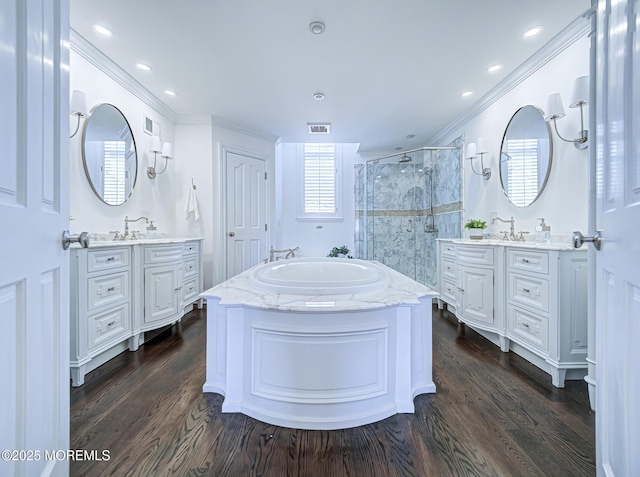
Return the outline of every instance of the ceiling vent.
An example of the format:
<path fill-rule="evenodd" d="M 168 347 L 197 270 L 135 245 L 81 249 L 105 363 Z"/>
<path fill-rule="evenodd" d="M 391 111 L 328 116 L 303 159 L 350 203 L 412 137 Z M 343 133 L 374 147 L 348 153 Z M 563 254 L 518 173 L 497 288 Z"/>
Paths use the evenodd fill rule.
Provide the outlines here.
<path fill-rule="evenodd" d="M 309 134 L 330 134 L 330 123 L 307 123 L 308 129 Z"/>

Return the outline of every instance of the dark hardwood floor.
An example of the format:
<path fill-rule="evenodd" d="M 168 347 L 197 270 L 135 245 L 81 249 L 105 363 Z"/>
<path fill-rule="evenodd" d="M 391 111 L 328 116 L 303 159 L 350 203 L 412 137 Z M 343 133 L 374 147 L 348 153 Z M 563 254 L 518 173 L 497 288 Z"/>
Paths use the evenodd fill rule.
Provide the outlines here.
<path fill-rule="evenodd" d="M 505 353 L 470 329 L 458 325 L 453 315 L 433 309 L 434 377 L 438 393 L 415 398 L 416 414 L 400 414 L 371 425 L 339 431 L 306 431 L 272 426 L 239 414 L 221 414 L 222 396 L 202 393 L 205 371 L 205 309 L 185 315 L 182 325 L 165 331 L 133 353 L 125 352 L 88 375 L 84 386 L 71 389 L 71 449 L 109 451 L 109 461 L 71 461 L 71 476 L 325 476 L 595 476 L 594 414 L 590 411 L 586 384 L 582 381 L 568 381 L 565 390 L 552 387 L 550 376 L 513 353 Z"/>

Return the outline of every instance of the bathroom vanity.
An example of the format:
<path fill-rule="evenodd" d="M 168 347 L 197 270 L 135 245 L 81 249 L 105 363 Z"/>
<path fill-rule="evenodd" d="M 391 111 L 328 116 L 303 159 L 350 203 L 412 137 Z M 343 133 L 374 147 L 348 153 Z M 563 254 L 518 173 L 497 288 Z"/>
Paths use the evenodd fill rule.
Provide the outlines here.
<path fill-rule="evenodd" d="M 565 379 L 582 379 L 587 373 L 587 252 L 585 248 L 575 249 L 569 244 L 482 240 L 438 239 L 439 295 L 438 301 L 440 309 L 445 302 L 461 323 L 467 324 L 500 346 L 503 352 L 513 351 L 550 374 L 554 386 L 563 388 Z"/>
<path fill-rule="evenodd" d="M 85 374 L 127 349 L 135 352 L 144 341 L 144 333 L 175 323 L 197 303 L 198 308 L 202 308 L 202 299 L 198 296 L 202 289 L 202 239 L 154 239 L 148 240 L 91 243 L 90 248 L 71 248 L 71 300 L 70 304 L 71 350 L 70 362 L 72 386 L 83 385 Z"/>

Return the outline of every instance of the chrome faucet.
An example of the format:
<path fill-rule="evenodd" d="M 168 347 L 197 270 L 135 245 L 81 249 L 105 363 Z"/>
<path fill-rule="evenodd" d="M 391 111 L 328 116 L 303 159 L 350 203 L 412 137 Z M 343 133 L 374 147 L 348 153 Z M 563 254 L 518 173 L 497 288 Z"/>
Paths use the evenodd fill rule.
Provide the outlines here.
<path fill-rule="evenodd" d="M 510 224 L 510 228 L 509 235 L 508 235 L 504 231 L 505 236 L 504 234 L 503 240 L 507 240 L 516 241 L 518 240 L 518 238 L 515 234 L 514 218 L 512 217 L 508 220 L 503 219 L 498 217 L 494 217 L 493 219 L 492 217 L 491 223 L 493 224 L 498 220 L 504 223 L 508 223 Z"/>
<path fill-rule="evenodd" d="M 298 247 L 291 249 L 278 250 L 274 250 L 272 246 L 270 248 L 269 254 L 269 258 L 268 262 L 265 260 L 264 262 L 266 263 L 273 262 L 275 258 L 275 261 L 279 259 L 274 257 L 275 253 L 283 253 L 287 252 L 284 259 L 295 258 L 295 254 L 298 250 L 299 252 L 299 247 Z"/>
<path fill-rule="evenodd" d="M 129 234 L 129 228 L 128 224 L 131 222 L 135 222 L 144 219 L 148 225 L 149 219 L 145 217 L 142 216 L 136 219 L 128 219 L 128 216 L 125 216 L 125 226 L 124 233 L 122 237 L 122 240 L 126 240 Z M 133 239 L 137 238 L 137 236 L 132 236 L 132 240 Z"/>

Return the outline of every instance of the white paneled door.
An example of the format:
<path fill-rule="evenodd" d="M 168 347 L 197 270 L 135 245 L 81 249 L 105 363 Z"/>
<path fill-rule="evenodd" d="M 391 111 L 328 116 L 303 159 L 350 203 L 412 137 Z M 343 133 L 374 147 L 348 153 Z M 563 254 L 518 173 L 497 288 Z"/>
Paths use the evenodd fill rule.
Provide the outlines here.
<path fill-rule="evenodd" d="M 596 177 L 595 204 L 596 228 L 602 231 L 603 241 L 601 250 L 596 253 L 596 371 L 596 439 L 598 475 L 615 476 L 640 476 L 640 360 L 637 350 L 640 333 L 640 56 L 640 40 L 638 28 L 640 0 L 600 0 L 598 4 L 596 52 L 596 128 L 595 135 Z"/>
<path fill-rule="evenodd" d="M 61 247 L 61 234 L 68 226 L 68 138 L 69 11 L 68 0 L 1 0 L 0 6 L 0 142 L 2 149 L 0 157 L 0 362 L 2 369 L 0 400 L 0 476 L 68 475 L 67 460 L 51 458 L 51 451 L 67 450 L 69 445 L 69 255 Z"/>
<path fill-rule="evenodd" d="M 225 236 L 227 255 L 227 279 L 261 262 L 268 257 L 267 246 L 267 227 L 266 164 L 265 160 L 247 155 L 226 151 L 225 155 L 226 173 L 226 221 L 227 227 Z"/>

